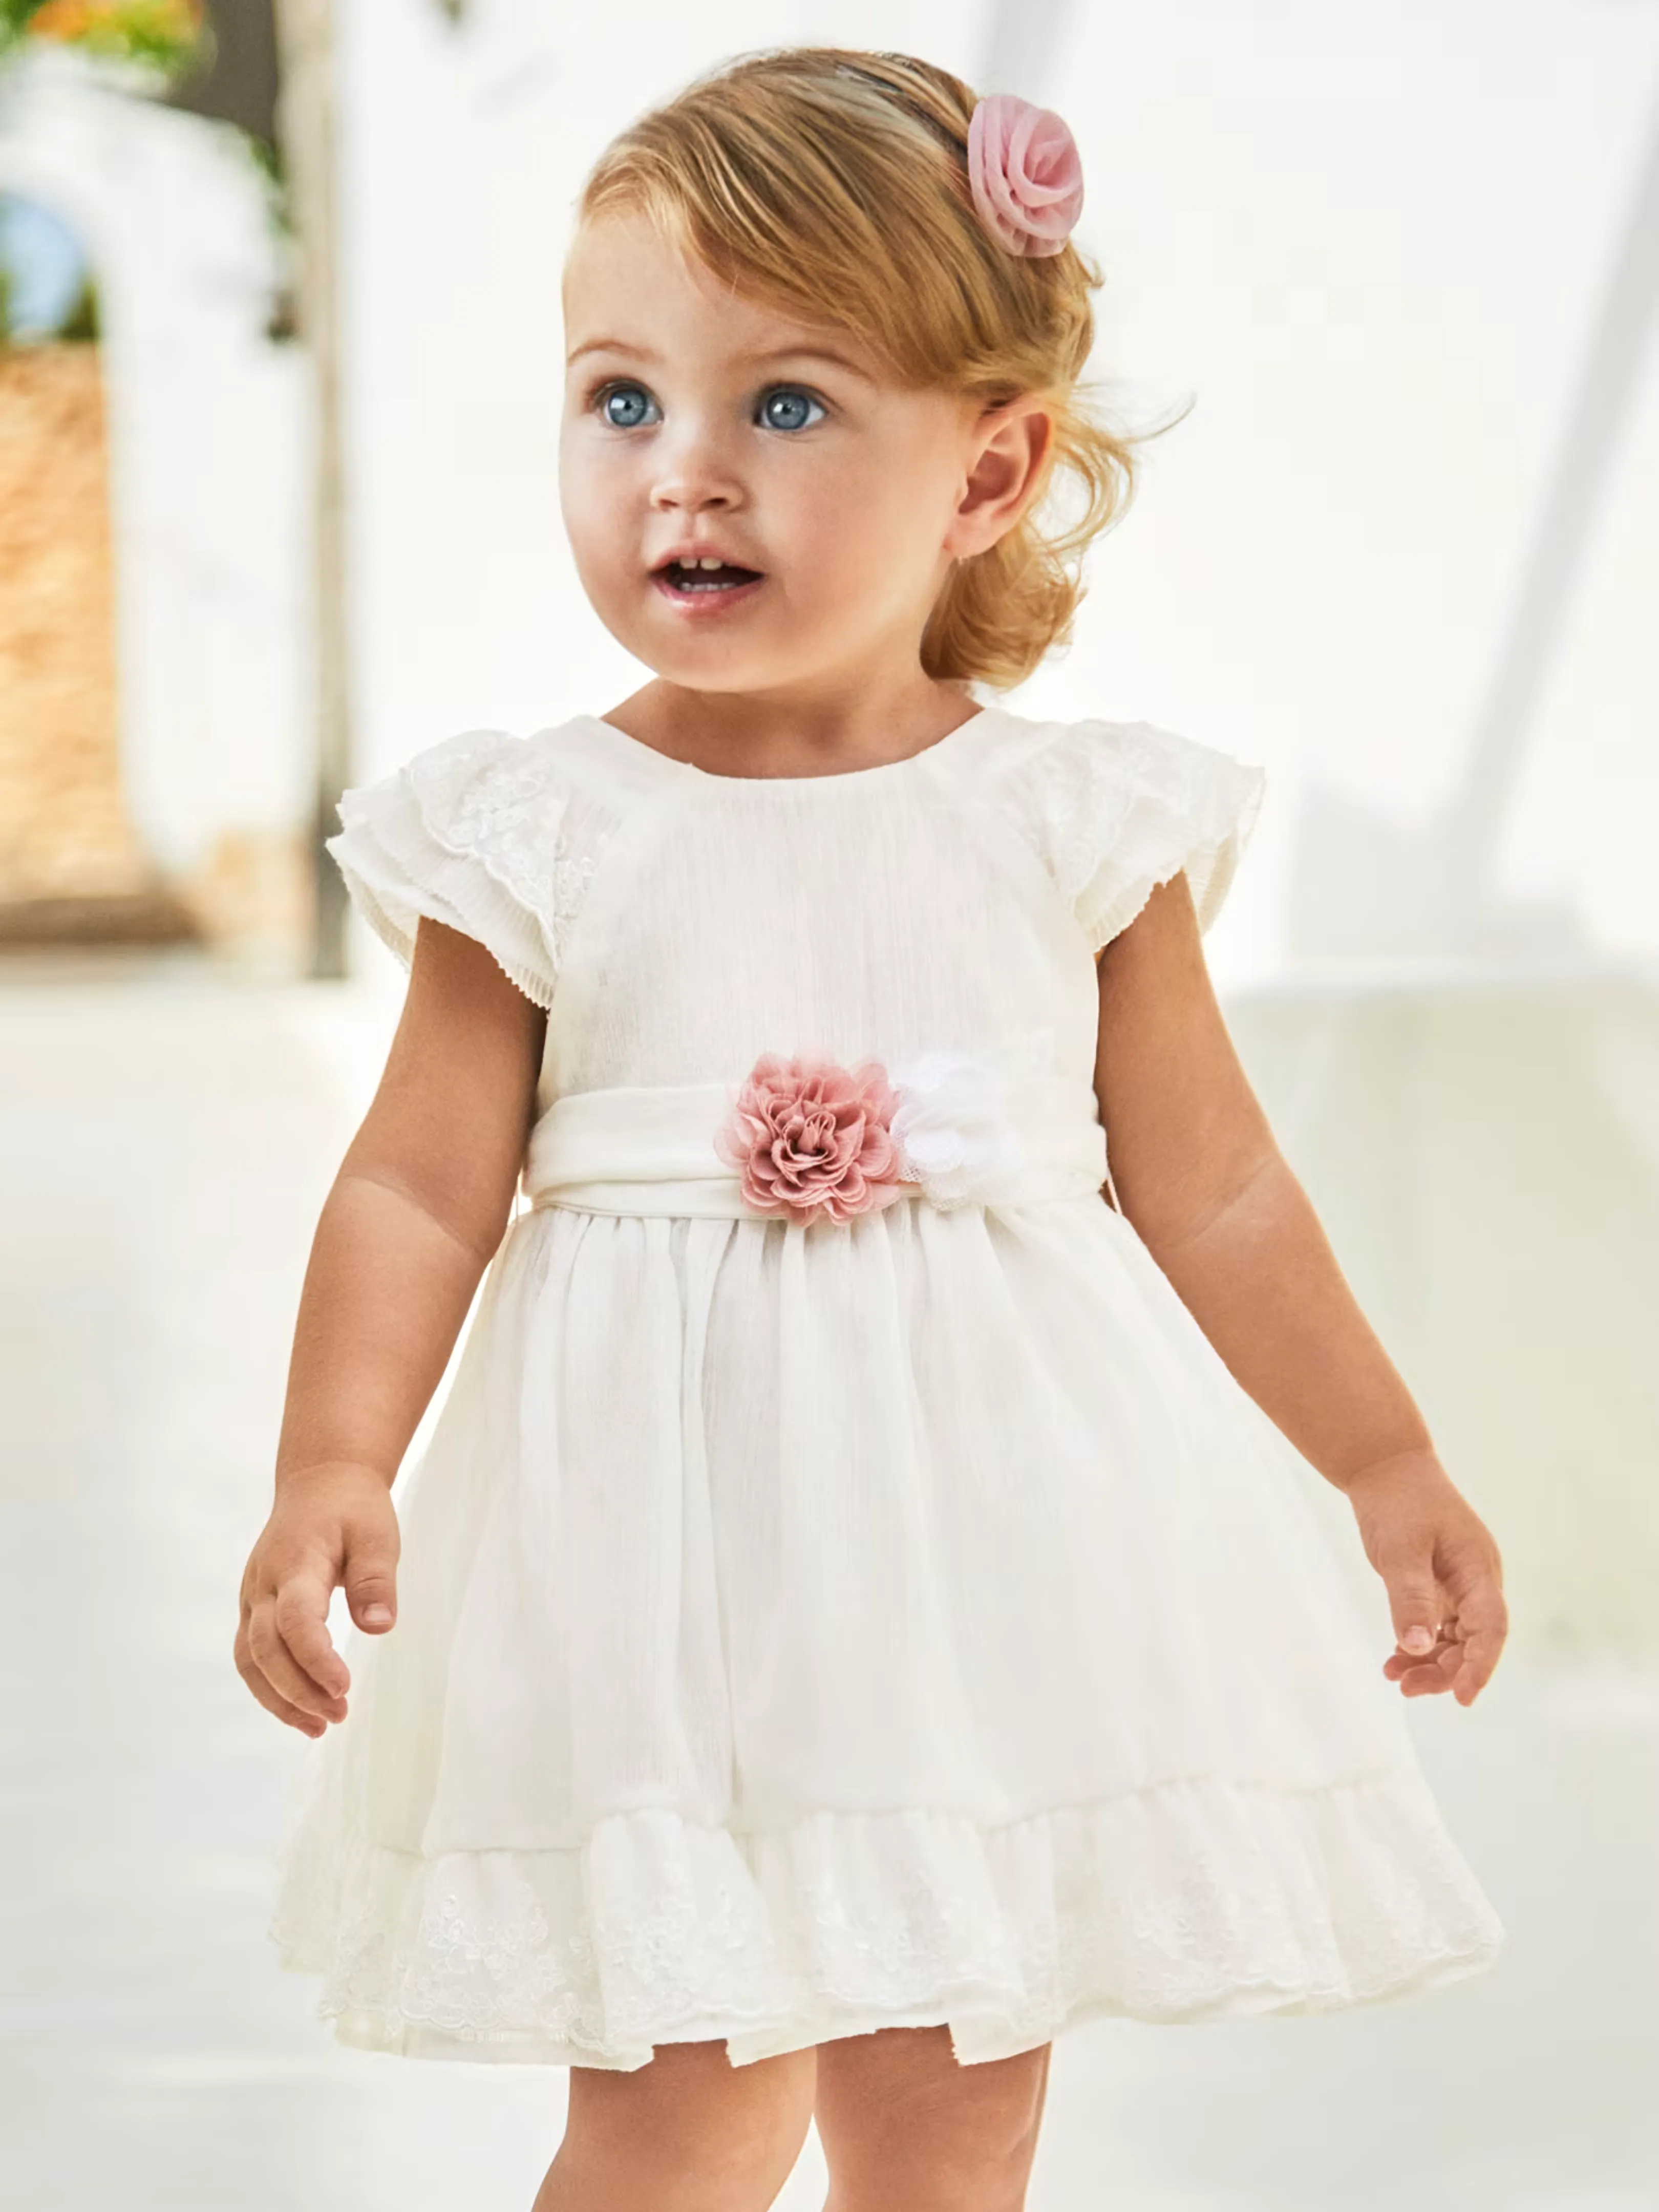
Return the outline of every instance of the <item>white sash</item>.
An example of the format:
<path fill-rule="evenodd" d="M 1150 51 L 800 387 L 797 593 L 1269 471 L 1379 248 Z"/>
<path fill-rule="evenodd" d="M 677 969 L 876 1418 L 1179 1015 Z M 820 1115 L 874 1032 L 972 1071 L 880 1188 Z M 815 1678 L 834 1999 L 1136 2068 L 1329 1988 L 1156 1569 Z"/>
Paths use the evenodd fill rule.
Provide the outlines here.
<path fill-rule="evenodd" d="M 738 1176 L 718 1157 L 714 1135 L 730 1112 L 738 1086 L 716 1083 L 679 1086 L 617 1086 L 571 1094 L 557 1098 L 536 1123 L 526 1145 L 523 1186 L 534 1207 L 558 1205 L 596 1213 L 763 1218 L 744 1202 Z M 1047 1077 L 1013 1081 L 1007 1091 L 1007 1116 L 1024 1154 L 1021 1164 L 999 1189 L 995 1203 L 1014 1205 L 1099 1193 L 1107 1179 L 1105 1137 L 1091 1089 Z M 906 1196 L 926 1197 L 919 1183 Z"/>

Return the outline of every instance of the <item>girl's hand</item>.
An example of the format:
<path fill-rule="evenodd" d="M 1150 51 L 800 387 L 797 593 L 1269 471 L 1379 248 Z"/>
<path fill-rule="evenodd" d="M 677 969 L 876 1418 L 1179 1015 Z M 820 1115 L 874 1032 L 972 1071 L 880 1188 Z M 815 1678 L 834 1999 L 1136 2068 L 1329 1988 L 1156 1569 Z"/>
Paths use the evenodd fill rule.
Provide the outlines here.
<path fill-rule="evenodd" d="M 1431 1450 L 1408 1452 L 1378 1463 L 1342 1486 L 1352 1505 L 1367 1558 L 1386 1583 L 1398 1644 L 1382 1668 L 1407 1697 L 1452 1690 L 1461 1705 L 1470 1705 L 1495 1668 L 1509 1627 L 1498 1549 L 1490 1532 L 1456 1489 Z"/>
<path fill-rule="evenodd" d="M 382 1634 L 394 1625 L 400 1535 L 386 1475 L 370 1468 L 346 1464 L 314 1468 L 286 1477 L 244 1571 L 234 1654 L 237 1669 L 257 1699 L 284 1723 L 317 1738 L 330 1721 L 343 1720 L 350 1673 L 327 1634 L 326 1617 L 333 1589 L 343 1584 L 352 1620 L 365 1632 Z"/>

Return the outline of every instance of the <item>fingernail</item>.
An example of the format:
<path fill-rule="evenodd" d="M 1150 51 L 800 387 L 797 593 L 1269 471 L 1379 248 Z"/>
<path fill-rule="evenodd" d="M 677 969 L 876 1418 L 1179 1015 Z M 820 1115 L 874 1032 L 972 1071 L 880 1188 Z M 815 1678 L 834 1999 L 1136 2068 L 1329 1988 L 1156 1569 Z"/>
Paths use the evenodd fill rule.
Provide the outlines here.
<path fill-rule="evenodd" d="M 1402 1648 L 1411 1652 L 1418 1654 L 1425 1653 L 1433 1648 L 1434 1638 L 1431 1630 L 1419 1626 L 1410 1628 L 1401 1639 Z"/>
<path fill-rule="evenodd" d="M 383 1605 L 375 1604 L 366 1608 L 363 1617 L 365 1626 L 380 1626 L 388 1625 L 392 1618 L 390 1610 Z"/>

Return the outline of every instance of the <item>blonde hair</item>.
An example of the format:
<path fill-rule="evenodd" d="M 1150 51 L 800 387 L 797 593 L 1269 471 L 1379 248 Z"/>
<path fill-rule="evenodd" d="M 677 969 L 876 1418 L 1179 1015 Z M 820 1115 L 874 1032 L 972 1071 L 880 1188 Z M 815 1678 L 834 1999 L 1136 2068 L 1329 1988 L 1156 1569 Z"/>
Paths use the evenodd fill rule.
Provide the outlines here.
<path fill-rule="evenodd" d="M 966 142 L 975 94 L 949 72 L 906 55 L 800 47 L 740 57 L 623 130 L 599 157 L 580 197 L 579 219 L 642 212 L 732 289 L 813 324 L 835 323 L 862 337 L 903 384 L 954 390 L 994 408 L 1024 395 L 1042 399 L 1054 431 L 1038 488 L 1018 523 L 988 550 L 957 563 L 933 607 L 921 641 L 921 662 L 930 677 L 1009 688 L 1067 638 L 1083 592 L 1082 556 L 1133 496 L 1135 438 L 1107 426 L 1078 388 L 1095 333 L 1090 296 L 1102 275 L 1071 241 L 1056 256 L 1022 258 L 1000 246 L 976 216 L 966 174 Z"/>

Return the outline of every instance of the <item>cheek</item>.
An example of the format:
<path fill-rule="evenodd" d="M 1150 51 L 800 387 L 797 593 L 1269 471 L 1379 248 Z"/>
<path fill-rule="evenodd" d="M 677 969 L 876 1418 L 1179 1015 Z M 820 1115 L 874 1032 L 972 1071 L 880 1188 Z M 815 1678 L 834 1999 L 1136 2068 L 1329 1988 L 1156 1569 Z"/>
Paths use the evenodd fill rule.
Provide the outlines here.
<path fill-rule="evenodd" d="M 792 555 L 822 580 L 833 574 L 878 594 L 890 593 L 895 582 L 926 566 L 938 548 L 945 521 L 930 471 L 916 469 L 914 455 L 866 447 L 823 455 L 823 466 L 790 473 L 773 488 L 774 540 L 787 539 Z"/>
<path fill-rule="evenodd" d="M 562 438 L 559 464 L 559 500 L 565 529 L 579 567 L 585 579 L 620 563 L 623 554 L 626 491 L 610 455 L 596 450 L 578 428 Z"/>

